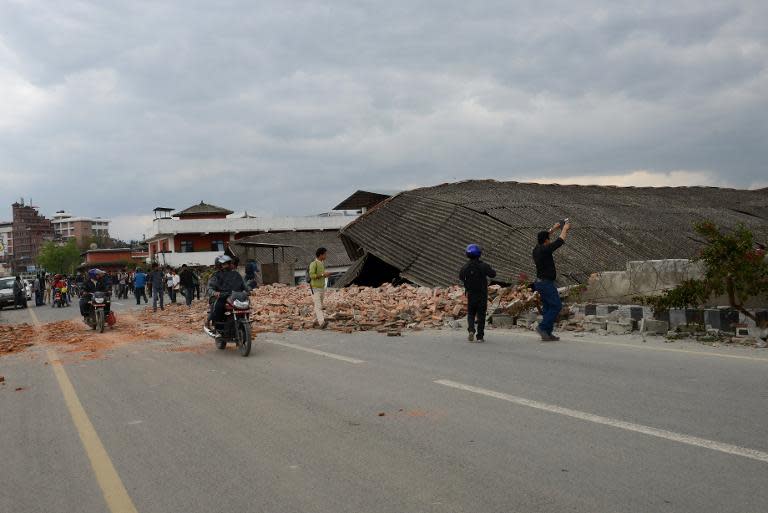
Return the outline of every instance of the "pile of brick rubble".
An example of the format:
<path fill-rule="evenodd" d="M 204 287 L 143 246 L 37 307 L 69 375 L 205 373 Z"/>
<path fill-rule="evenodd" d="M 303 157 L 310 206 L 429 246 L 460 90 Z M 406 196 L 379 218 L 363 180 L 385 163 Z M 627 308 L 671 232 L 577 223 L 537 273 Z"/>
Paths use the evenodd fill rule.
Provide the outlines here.
<path fill-rule="evenodd" d="M 463 289 L 457 286 L 445 288 L 429 288 L 406 285 L 394 286 L 386 284 L 375 288 L 354 286 L 342 289 L 329 289 L 326 294 L 325 309 L 330 329 L 347 333 L 370 330 L 396 335 L 404 329 L 415 330 L 443 327 L 447 322 L 466 316 L 466 300 Z M 305 330 L 315 327 L 312 294 L 307 286 L 290 287 L 282 285 L 271 285 L 256 289 L 251 293 L 252 323 L 254 332 L 282 332 L 288 330 Z M 180 304 L 166 306 L 165 310 L 154 313 L 148 308 L 140 315 L 140 319 L 148 321 L 159 321 L 183 330 L 199 330 L 207 316 L 207 301 L 195 301 L 190 309 Z M 489 311 L 504 311 L 512 314 L 534 307 L 538 297 L 524 286 L 504 288 L 492 285 L 489 290 Z"/>

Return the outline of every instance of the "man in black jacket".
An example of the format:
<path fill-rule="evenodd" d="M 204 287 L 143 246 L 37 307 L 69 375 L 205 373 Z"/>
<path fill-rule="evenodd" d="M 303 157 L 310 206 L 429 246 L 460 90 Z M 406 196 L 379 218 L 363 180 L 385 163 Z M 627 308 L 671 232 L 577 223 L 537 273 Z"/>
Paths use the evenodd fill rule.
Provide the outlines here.
<path fill-rule="evenodd" d="M 186 301 L 186 304 L 189 308 L 191 305 L 195 289 L 193 272 L 188 268 L 186 264 L 183 264 L 181 272 L 179 276 L 181 289 Z"/>
<path fill-rule="evenodd" d="M 539 232 L 537 236 L 537 246 L 532 250 L 532 255 L 537 271 L 537 279 L 535 283 L 535 290 L 539 293 L 543 308 L 543 318 L 537 329 L 542 341 L 556 341 L 560 338 L 553 335 L 554 322 L 563 306 L 556 285 L 556 271 L 553 253 L 564 244 L 571 225 L 568 219 L 564 219 L 548 230 Z M 560 236 L 553 242 L 550 241 L 550 235 L 561 228 Z"/>
<path fill-rule="evenodd" d="M 466 256 L 470 259 L 461 270 L 458 276 L 464 285 L 467 297 L 468 315 L 468 341 L 473 342 L 476 336 L 477 342 L 483 342 L 488 299 L 488 278 L 496 277 L 496 271 L 488 264 L 480 259 L 482 252 L 480 246 L 471 243 L 466 250 Z M 475 321 L 478 325 L 475 333 Z"/>
<path fill-rule="evenodd" d="M 232 258 L 227 255 L 223 255 L 217 259 L 221 263 L 222 269 L 214 275 L 209 283 L 209 294 L 216 298 L 215 302 L 213 306 L 211 320 L 218 323 L 224 319 L 226 300 L 231 292 L 249 291 L 242 276 L 235 268 Z"/>

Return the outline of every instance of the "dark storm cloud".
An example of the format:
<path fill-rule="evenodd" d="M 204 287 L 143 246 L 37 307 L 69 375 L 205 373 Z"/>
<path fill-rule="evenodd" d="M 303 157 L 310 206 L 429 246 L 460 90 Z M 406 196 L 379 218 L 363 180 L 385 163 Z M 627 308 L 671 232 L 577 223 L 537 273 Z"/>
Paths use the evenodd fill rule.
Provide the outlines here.
<path fill-rule="evenodd" d="M 61 207 L 80 214 L 118 218 L 122 236 L 137 236 L 140 217 L 159 204 L 180 208 L 203 199 L 239 210 L 280 214 L 300 214 L 324 211 L 357 187 L 398 188 L 473 177 L 659 184 L 698 182 L 746 187 L 766 183 L 768 91 L 768 9 L 764 1 L 724 2 L 254 2 L 244 1 L 206 2 L 4 2 L 0 8 L 0 93 L 4 99 L 0 121 L 0 205 L 30 195 L 48 214 Z"/>

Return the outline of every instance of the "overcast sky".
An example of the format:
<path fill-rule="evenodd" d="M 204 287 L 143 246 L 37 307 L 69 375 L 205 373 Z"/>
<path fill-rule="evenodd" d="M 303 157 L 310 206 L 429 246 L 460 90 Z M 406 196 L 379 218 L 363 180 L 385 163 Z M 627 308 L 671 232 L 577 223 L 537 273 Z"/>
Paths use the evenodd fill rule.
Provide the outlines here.
<path fill-rule="evenodd" d="M 0 218 L 10 218 L 10 202 L 30 196 L 47 216 L 59 209 L 114 219 L 113 233 L 124 238 L 139 237 L 154 206 L 183 208 L 201 200 L 263 215 L 302 215 L 325 211 L 358 188 L 398 189 L 471 178 L 647 185 L 710 185 L 768 187 L 768 3 L 764 1 L 465 1 L 333 1 L 292 2 L 287 0 L 68 1 L 3 0 L 0 4 Z"/>

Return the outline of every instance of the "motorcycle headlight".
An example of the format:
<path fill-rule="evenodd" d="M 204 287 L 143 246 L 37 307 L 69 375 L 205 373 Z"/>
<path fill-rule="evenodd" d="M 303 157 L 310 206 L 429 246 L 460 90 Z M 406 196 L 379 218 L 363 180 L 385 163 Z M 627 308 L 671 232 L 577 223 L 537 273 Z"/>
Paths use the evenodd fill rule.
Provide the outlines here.
<path fill-rule="evenodd" d="M 233 303 L 234 307 L 240 309 L 244 309 L 249 307 L 249 301 L 234 300 Z"/>
<path fill-rule="evenodd" d="M 104 303 L 104 298 L 96 298 L 94 299 L 96 303 Z"/>

